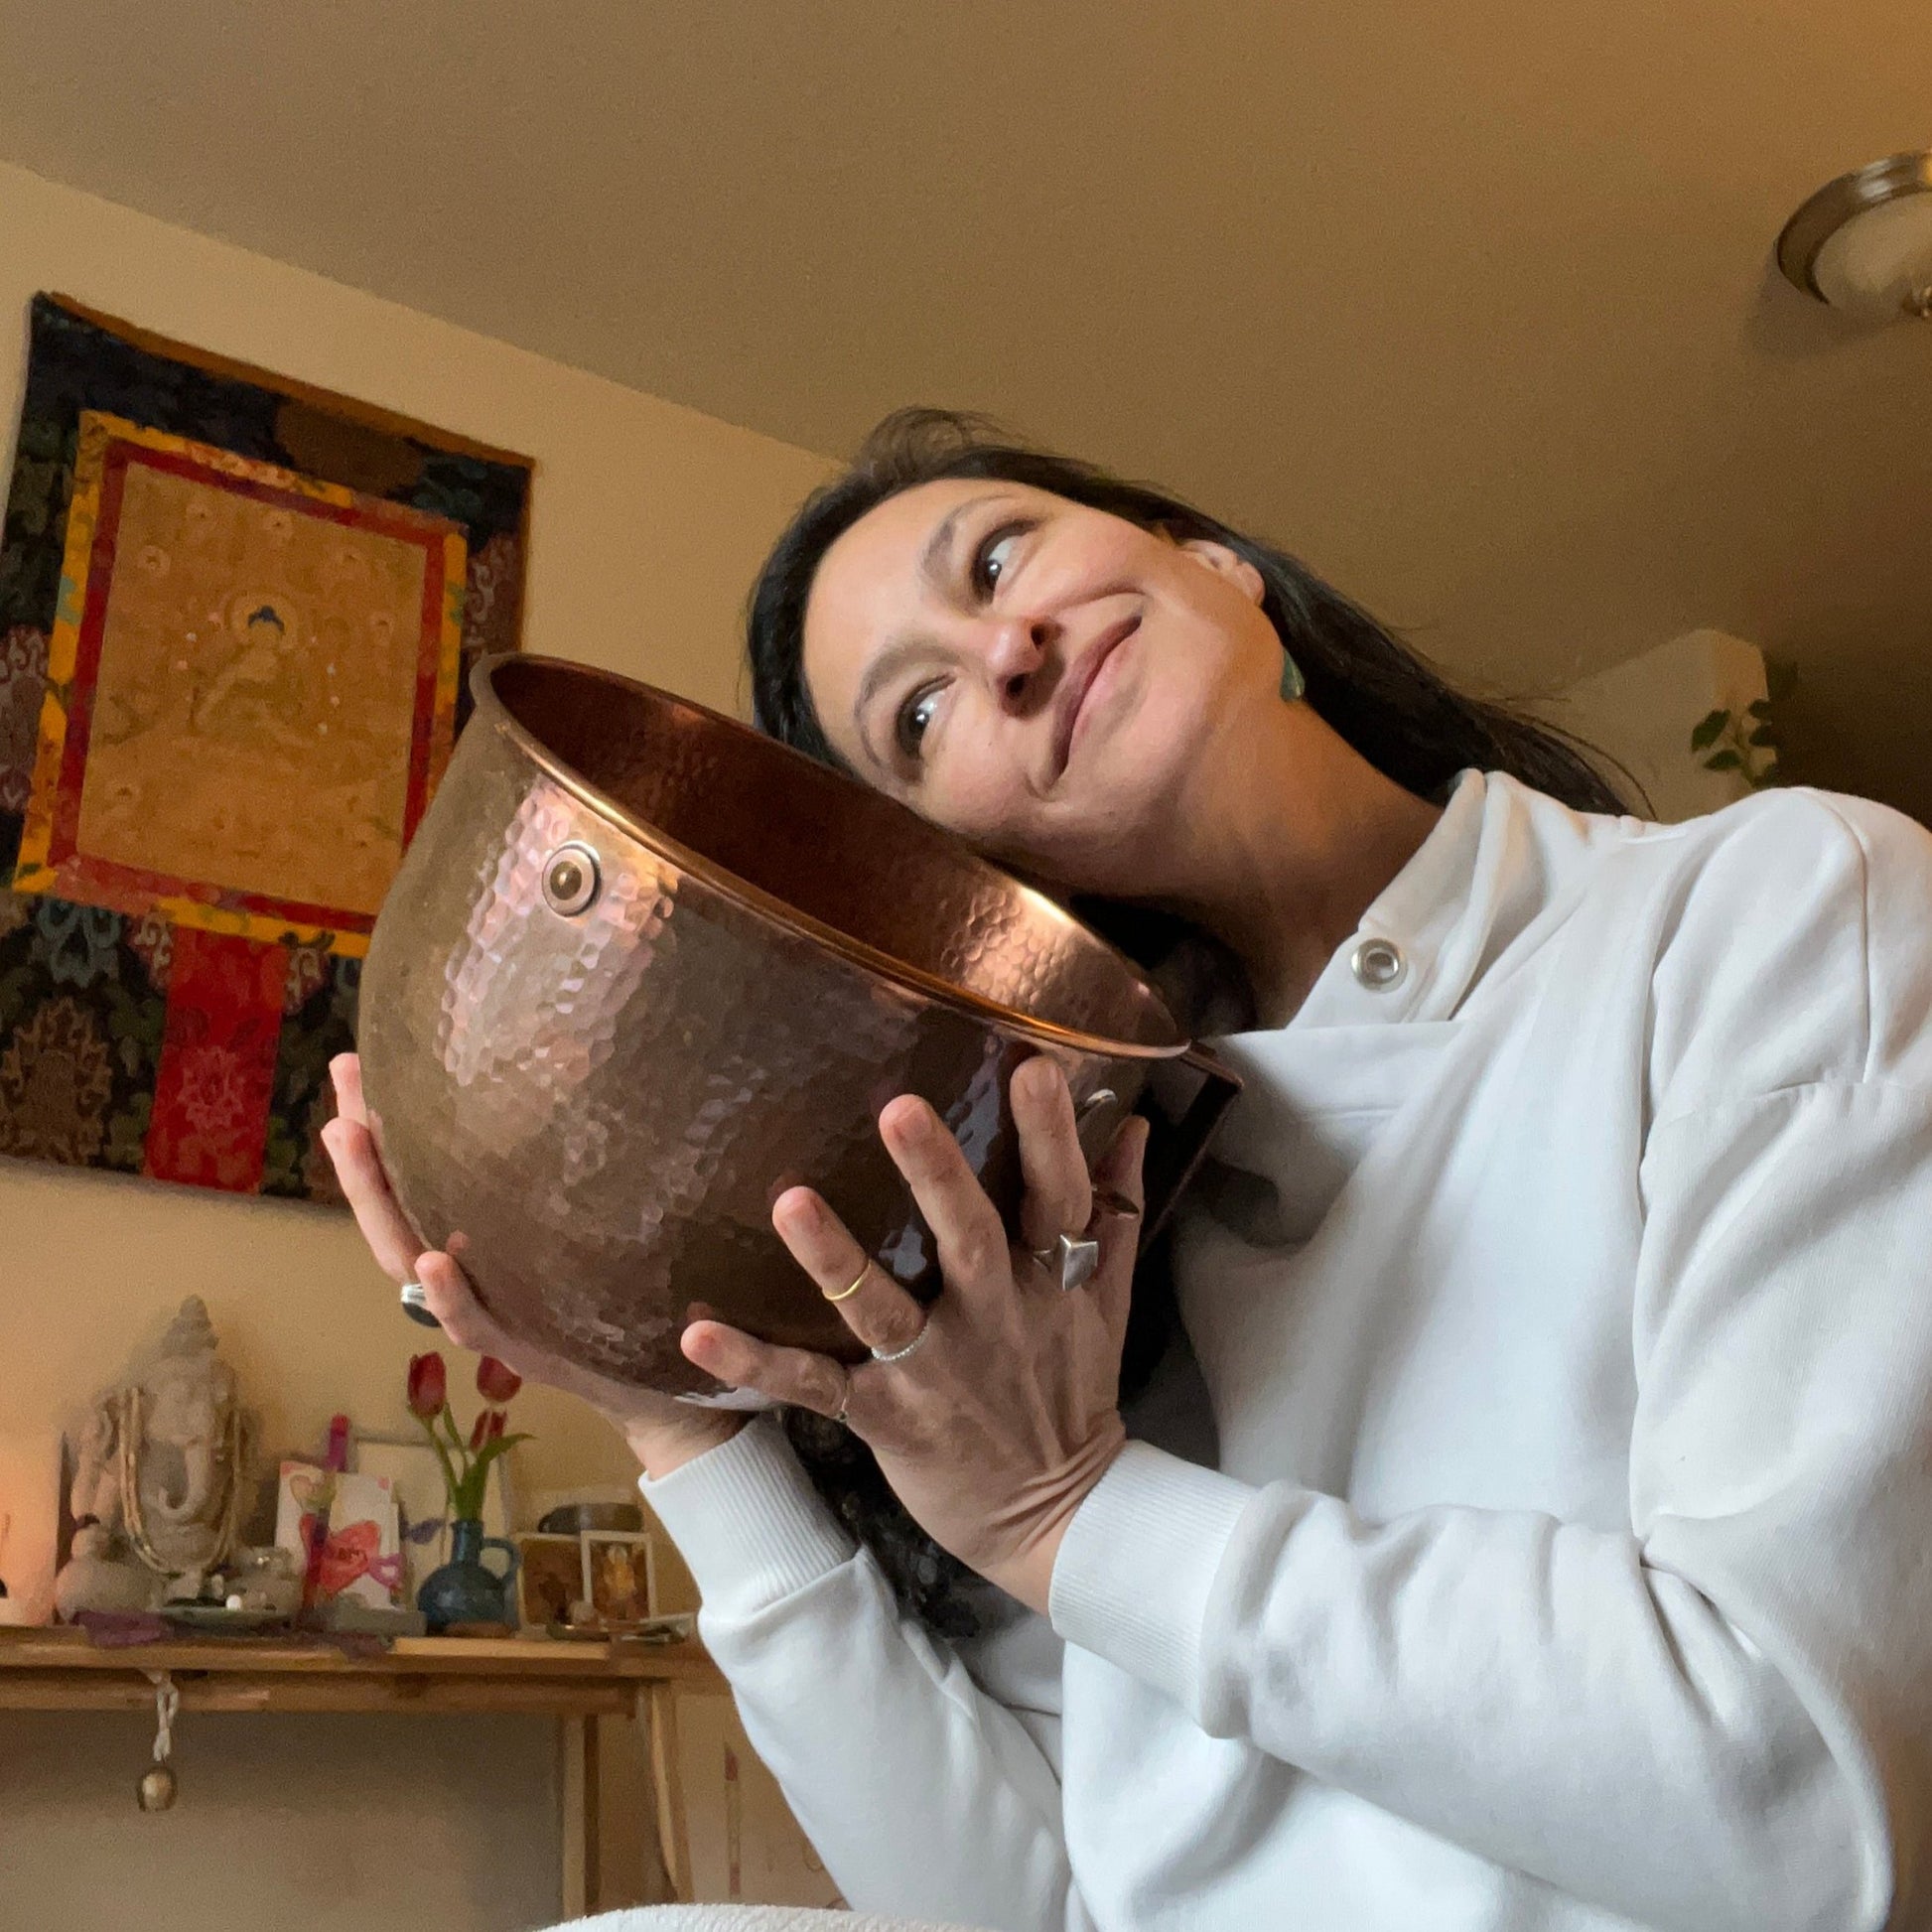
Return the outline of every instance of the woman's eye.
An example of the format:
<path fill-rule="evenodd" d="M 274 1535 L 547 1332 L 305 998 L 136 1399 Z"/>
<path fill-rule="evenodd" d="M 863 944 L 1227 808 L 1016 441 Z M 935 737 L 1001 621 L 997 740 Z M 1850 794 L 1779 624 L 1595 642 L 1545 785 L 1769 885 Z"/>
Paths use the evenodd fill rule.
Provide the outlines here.
<path fill-rule="evenodd" d="M 939 687 L 929 687 L 912 696 L 902 707 L 897 717 L 897 736 L 899 749 L 906 757 L 916 759 L 919 755 L 922 742 L 936 712 L 940 694 Z"/>
<path fill-rule="evenodd" d="M 1019 527 L 1007 526 L 990 533 L 975 554 L 972 572 L 975 590 L 983 597 L 990 597 L 1010 560 L 1011 553 L 1023 532 Z"/>

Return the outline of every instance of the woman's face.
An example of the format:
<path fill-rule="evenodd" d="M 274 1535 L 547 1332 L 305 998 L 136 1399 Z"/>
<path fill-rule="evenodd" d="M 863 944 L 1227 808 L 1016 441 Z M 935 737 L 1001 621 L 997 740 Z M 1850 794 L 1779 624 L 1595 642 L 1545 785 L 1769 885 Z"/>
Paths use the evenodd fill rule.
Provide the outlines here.
<path fill-rule="evenodd" d="M 1183 888 L 1180 834 L 1188 801 L 1238 754 L 1241 723 L 1277 701 L 1283 646 L 1261 609 L 1262 580 L 1250 564 L 1218 543 L 1178 542 L 1047 492 L 1002 482 L 947 481 L 903 491 L 868 513 L 829 548 L 815 577 L 804 624 L 804 676 L 829 741 L 860 776 L 994 855 L 1075 890 L 1160 899 Z"/>

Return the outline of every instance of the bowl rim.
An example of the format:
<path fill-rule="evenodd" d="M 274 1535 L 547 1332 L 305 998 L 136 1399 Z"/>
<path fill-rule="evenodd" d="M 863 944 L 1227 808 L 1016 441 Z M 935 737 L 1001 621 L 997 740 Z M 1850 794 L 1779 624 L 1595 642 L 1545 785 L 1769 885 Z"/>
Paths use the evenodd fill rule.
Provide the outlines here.
<path fill-rule="evenodd" d="M 1156 1044 L 1117 1039 L 1027 1015 L 891 955 L 803 911 L 645 822 L 560 758 L 512 714 L 492 682 L 497 669 L 522 665 L 560 669 L 647 695 L 671 708 L 757 740 L 763 751 L 801 761 L 821 777 L 826 768 L 796 750 L 699 702 L 603 667 L 550 654 L 506 651 L 483 656 L 472 669 L 469 682 L 479 717 L 553 780 L 614 827 L 765 924 L 808 936 L 847 960 L 920 997 L 1052 1046 L 1115 1058 L 1163 1061 L 1184 1057 L 1193 1049 L 1160 992 L 1132 960 L 1044 893 L 982 858 L 966 844 L 884 794 L 872 794 L 880 803 L 908 815 L 928 834 L 953 843 L 965 864 L 998 875 L 1054 922 L 1073 927 L 1115 959 L 1166 1020 L 1173 1035 L 1172 1043 Z"/>

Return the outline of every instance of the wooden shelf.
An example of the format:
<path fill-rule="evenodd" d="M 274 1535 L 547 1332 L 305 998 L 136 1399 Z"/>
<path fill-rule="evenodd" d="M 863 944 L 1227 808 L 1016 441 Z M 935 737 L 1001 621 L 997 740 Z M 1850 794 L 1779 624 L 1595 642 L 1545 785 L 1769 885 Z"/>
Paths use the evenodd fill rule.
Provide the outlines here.
<path fill-rule="evenodd" d="M 567 1918 L 600 1908 L 601 1823 L 599 1720 L 640 1720 L 648 1726 L 652 1790 L 647 1807 L 657 1826 L 656 1867 L 662 1897 L 684 1896 L 681 1804 L 667 1743 L 675 1725 L 670 1702 L 679 1690 L 724 1692 L 726 1683 L 699 1643 L 575 1642 L 544 1639 L 402 1638 L 375 1648 L 362 1638 L 348 1652 L 322 1640 L 206 1637 L 124 1645 L 98 1645 L 81 1628 L 0 1629 L 0 1711 L 154 1712 L 154 1674 L 167 1674 L 185 1713 L 384 1713 L 393 1715 L 515 1714 L 549 1718 L 561 1722 L 563 1907 Z"/>
<path fill-rule="evenodd" d="M 350 1653 L 320 1641 L 207 1637 L 119 1646 L 96 1645 L 82 1629 L 0 1629 L 0 1710 L 138 1709 L 152 1702 L 151 1672 L 169 1673 L 187 1710 L 498 1712 L 566 1717 L 632 1716 L 642 1693 L 659 1684 L 722 1691 L 724 1681 L 699 1644 L 586 1643 L 531 1639 L 402 1638 L 368 1654 Z"/>

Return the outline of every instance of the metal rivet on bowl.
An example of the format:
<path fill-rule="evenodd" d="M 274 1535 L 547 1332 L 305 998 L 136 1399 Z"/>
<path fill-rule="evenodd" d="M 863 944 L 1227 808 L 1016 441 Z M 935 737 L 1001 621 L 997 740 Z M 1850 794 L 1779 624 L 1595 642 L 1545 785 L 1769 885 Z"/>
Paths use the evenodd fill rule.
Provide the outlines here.
<path fill-rule="evenodd" d="M 1106 1108 L 1118 1106 L 1118 1096 L 1113 1089 L 1103 1087 L 1097 1089 L 1078 1105 L 1076 1112 L 1076 1123 L 1083 1127 Z"/>
<path fill-rule="evenodd" d="M 547 904 L 560 915 L 573 916 L 586 910 L 596 898 L 600 888 L 600 865 L 596 854 L 587 844 L 572 841 L 556 849 L 545 861 L 542 876 L 542 890 Z"/>

